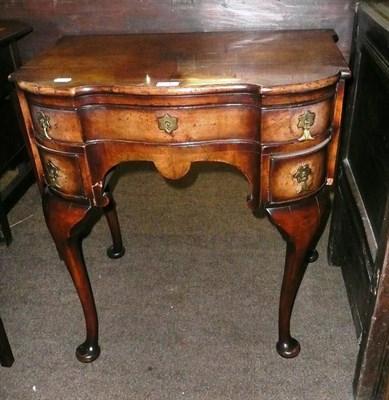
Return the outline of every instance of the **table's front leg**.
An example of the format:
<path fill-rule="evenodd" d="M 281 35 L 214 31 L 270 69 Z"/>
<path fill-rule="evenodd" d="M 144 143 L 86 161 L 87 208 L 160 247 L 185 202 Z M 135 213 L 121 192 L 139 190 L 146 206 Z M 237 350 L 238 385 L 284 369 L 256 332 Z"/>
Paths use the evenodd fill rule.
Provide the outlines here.
<path fill-rule="evenodd" d="M 43 197 L 43 208 L 47 225 L 59 252 L 68 269 L 78 294 L 84 313 L 86 324 L 86 340 L 76 349 L 76 356 L 79 361 L 87 363 L 95 360 L 100 355 L 100 348 L 98 344 L 98 322 L 95 304 L 91 287 L 83 256 L 81 243 L 82 239 L 90 230 L 98 215 L 101 214 L 101 209 L 88 205 L 75 203 L 60 198 L 47 191 Z"/>
<path fill-rule="evenodd" d="M 280 298 L 279 313 L 279 340 L 277 344 L 277 350 L 280 355 L 286 358 L 292 358 L 298 355 L 300 351 L 300 343 L 290 335 L 290 324 L 291 316 L 296 296 L 302 280 L 310 253 L 314 248 L 321 232 L 322 223 L 328 209 L 329 197 L 327 190 L 322 190 L 320 193 L 307 199 L 289 205 L 267 208 L 267 212 L 270 220 L 278 229 L 287 243 L 287 249 L 284 274 Z"/>

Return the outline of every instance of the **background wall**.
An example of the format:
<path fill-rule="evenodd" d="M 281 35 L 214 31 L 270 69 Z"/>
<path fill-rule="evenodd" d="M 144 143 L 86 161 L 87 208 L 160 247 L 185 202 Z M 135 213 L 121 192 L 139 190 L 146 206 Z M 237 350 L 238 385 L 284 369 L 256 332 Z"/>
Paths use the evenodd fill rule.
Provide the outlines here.
<path fill-rule="evenodd" d="M 0 19 L 17 19 L 31 24 L 35 31 L 20 42 L 19 46 L 24 62 L 51 46 L 61 36 L 71 34 L 94 33 L 125 33 L 233 30 L 323 28 L 334 28 L 339 36 L 339 48 L 348 59 L 351 37 L 355 0 L 81 0 L 0 0 Z"/>

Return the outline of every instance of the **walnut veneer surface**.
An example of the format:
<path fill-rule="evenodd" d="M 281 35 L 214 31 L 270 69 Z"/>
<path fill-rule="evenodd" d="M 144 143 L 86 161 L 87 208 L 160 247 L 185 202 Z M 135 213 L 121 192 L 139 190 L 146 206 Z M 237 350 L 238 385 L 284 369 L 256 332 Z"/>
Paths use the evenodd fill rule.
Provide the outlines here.
<path fill-rule="evenodd" d="M 26 126 L 27 138 L 42 195 L 45 218 L 60 255 L 66 264 L 76 286 L 85 315 L 87 335 L 85 342 L 78 347 L 76 354 L 80 361 L 91 362 L 99 356 L 97 314 L 79 240 L 88 233 L 96 217 L 104 211 L 114 240 L 107 254 L 113 258 L 123 256 L 124 250 L 113 198 L 108 186 L 109 173 L 120 163 L 138 160 L 152 161 L 163 176 L 170 179 L 179 179 L 187 173 L 192 162 L 208 161 L 223 162 L 236 166 L 246 177 L 250 184 L 248 205 L 256 216 L 267 215 L 288 243 L 280 303 L 278 352 L 285 357 L 294 357 L 300 352 L 300 345 L 290 334 L 290 320 L 294 302 L 305 268 L 307 258 L 314 250 L 329 203 L 327 186 L 332 186 L 336 164 L 344 87 L 344 81 L 349 75 L 349 70 L 334 42 L 332 31 L 317 30 L 313 31 L 293 31 L 70 36 L 60 39 L 55 47 L 18 70 L 11 78 L 16 84 Z"/>

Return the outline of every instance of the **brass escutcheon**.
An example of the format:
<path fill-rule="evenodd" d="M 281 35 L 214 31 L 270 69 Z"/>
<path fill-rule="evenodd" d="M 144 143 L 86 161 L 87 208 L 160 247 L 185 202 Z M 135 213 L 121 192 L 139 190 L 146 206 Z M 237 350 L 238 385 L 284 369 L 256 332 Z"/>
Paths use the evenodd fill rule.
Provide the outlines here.
<path fill-rule="evenodd" d="M 312 112 L 308 110 L 306 112 L 298 117 L 299 121 L 297 127 L 303 129 L 303 133 L 301 137 L 297 140 L 302 141 L 309 140 L 313 140 L 315 139 L 311 136 L 310 129 L 313 125 L 315 120 L 315 113 Z"/>
<path fill-rule="evenodd" d="M 59 169 L 50 159 L 46 164 L 46 168 L 48 183 L 52 186 L 56 187 L 56 188 L 60 189 L 60 185 L 58 184 L 57 179 L 59 176 Z"/>
<path fill-rule="evenodd" d="M 49 134 L 48 136 L 49 132 L 50 128 L 51 128 L 50 119 L 41 109 L 37 114 L 38 118 L 38 122 L 45 137 L 49 139 L 50 139 Z"/>
<path fill-rule="evenodd" d="M 308 164 L 304 164 L 299 167 L 296 172 L 292 174 L 292 176 L 301 186 L 297 191 L 298 194 L 306 191 L 310 191 L 311 190 L 310 186 L 308 182 L 309 177 L 312 172 L 312 170 Z"/>
<path fill-rule="evenodd" d="M 164 131 L 169 134 L 171 134 L 174 130 L 178 129 L 178 118 L 173 117 L 168 114 L 166 114 L 162 117 L 158 118 L 158 123 L 159 129 Z"/>

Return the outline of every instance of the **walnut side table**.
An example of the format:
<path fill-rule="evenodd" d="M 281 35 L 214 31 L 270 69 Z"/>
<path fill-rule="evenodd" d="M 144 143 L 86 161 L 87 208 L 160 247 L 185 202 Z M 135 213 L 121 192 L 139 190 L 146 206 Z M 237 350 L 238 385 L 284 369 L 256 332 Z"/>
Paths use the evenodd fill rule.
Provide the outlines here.
<path fill-rule="evenodd" d="M 107 175 L 120 163 L 138 160 L 152 161 L 163 176 L 170 179 L 179 179 L 187 173 L 192 162 L 207 161 L 228 163 L 238 168 L 250 183 L 251 192 L 248 197 L 248 207 L 258 216 L 268 216 L 287 242 L 285 269 L 280 298 L 278 353 L 285 357 L 294 357 L 300 352 L 300 345 L 290 334 L 290 320 L 294 302 L 305 268 L 306 258 L 314 249 L 329 202 L 327 186 L 332 186 L 336 166 L 345 78 L 349 77 L 349 70 L 333 40 L 334 32 L 326 30 L 295 31 L 70 36 L 60 39 L 54 48 L 24 66 L 11 76 L 16 85 L 25 122 L 29 146 L 43 200 L 45 218 L 60 255 L 71 274 L 83 308 L 86 324 L 86 340 L 77 348 L 76 355 L 81 362 L 91 362 L 99 356 L 97 313 L 80 244 L 81 239 L 91 228 L 96 216 L 105 213 L 113 238 L 113 244 L 107 251 L 112 258 L 123 256 L 124 250 L 112 194 L 107 187 Z"/>

